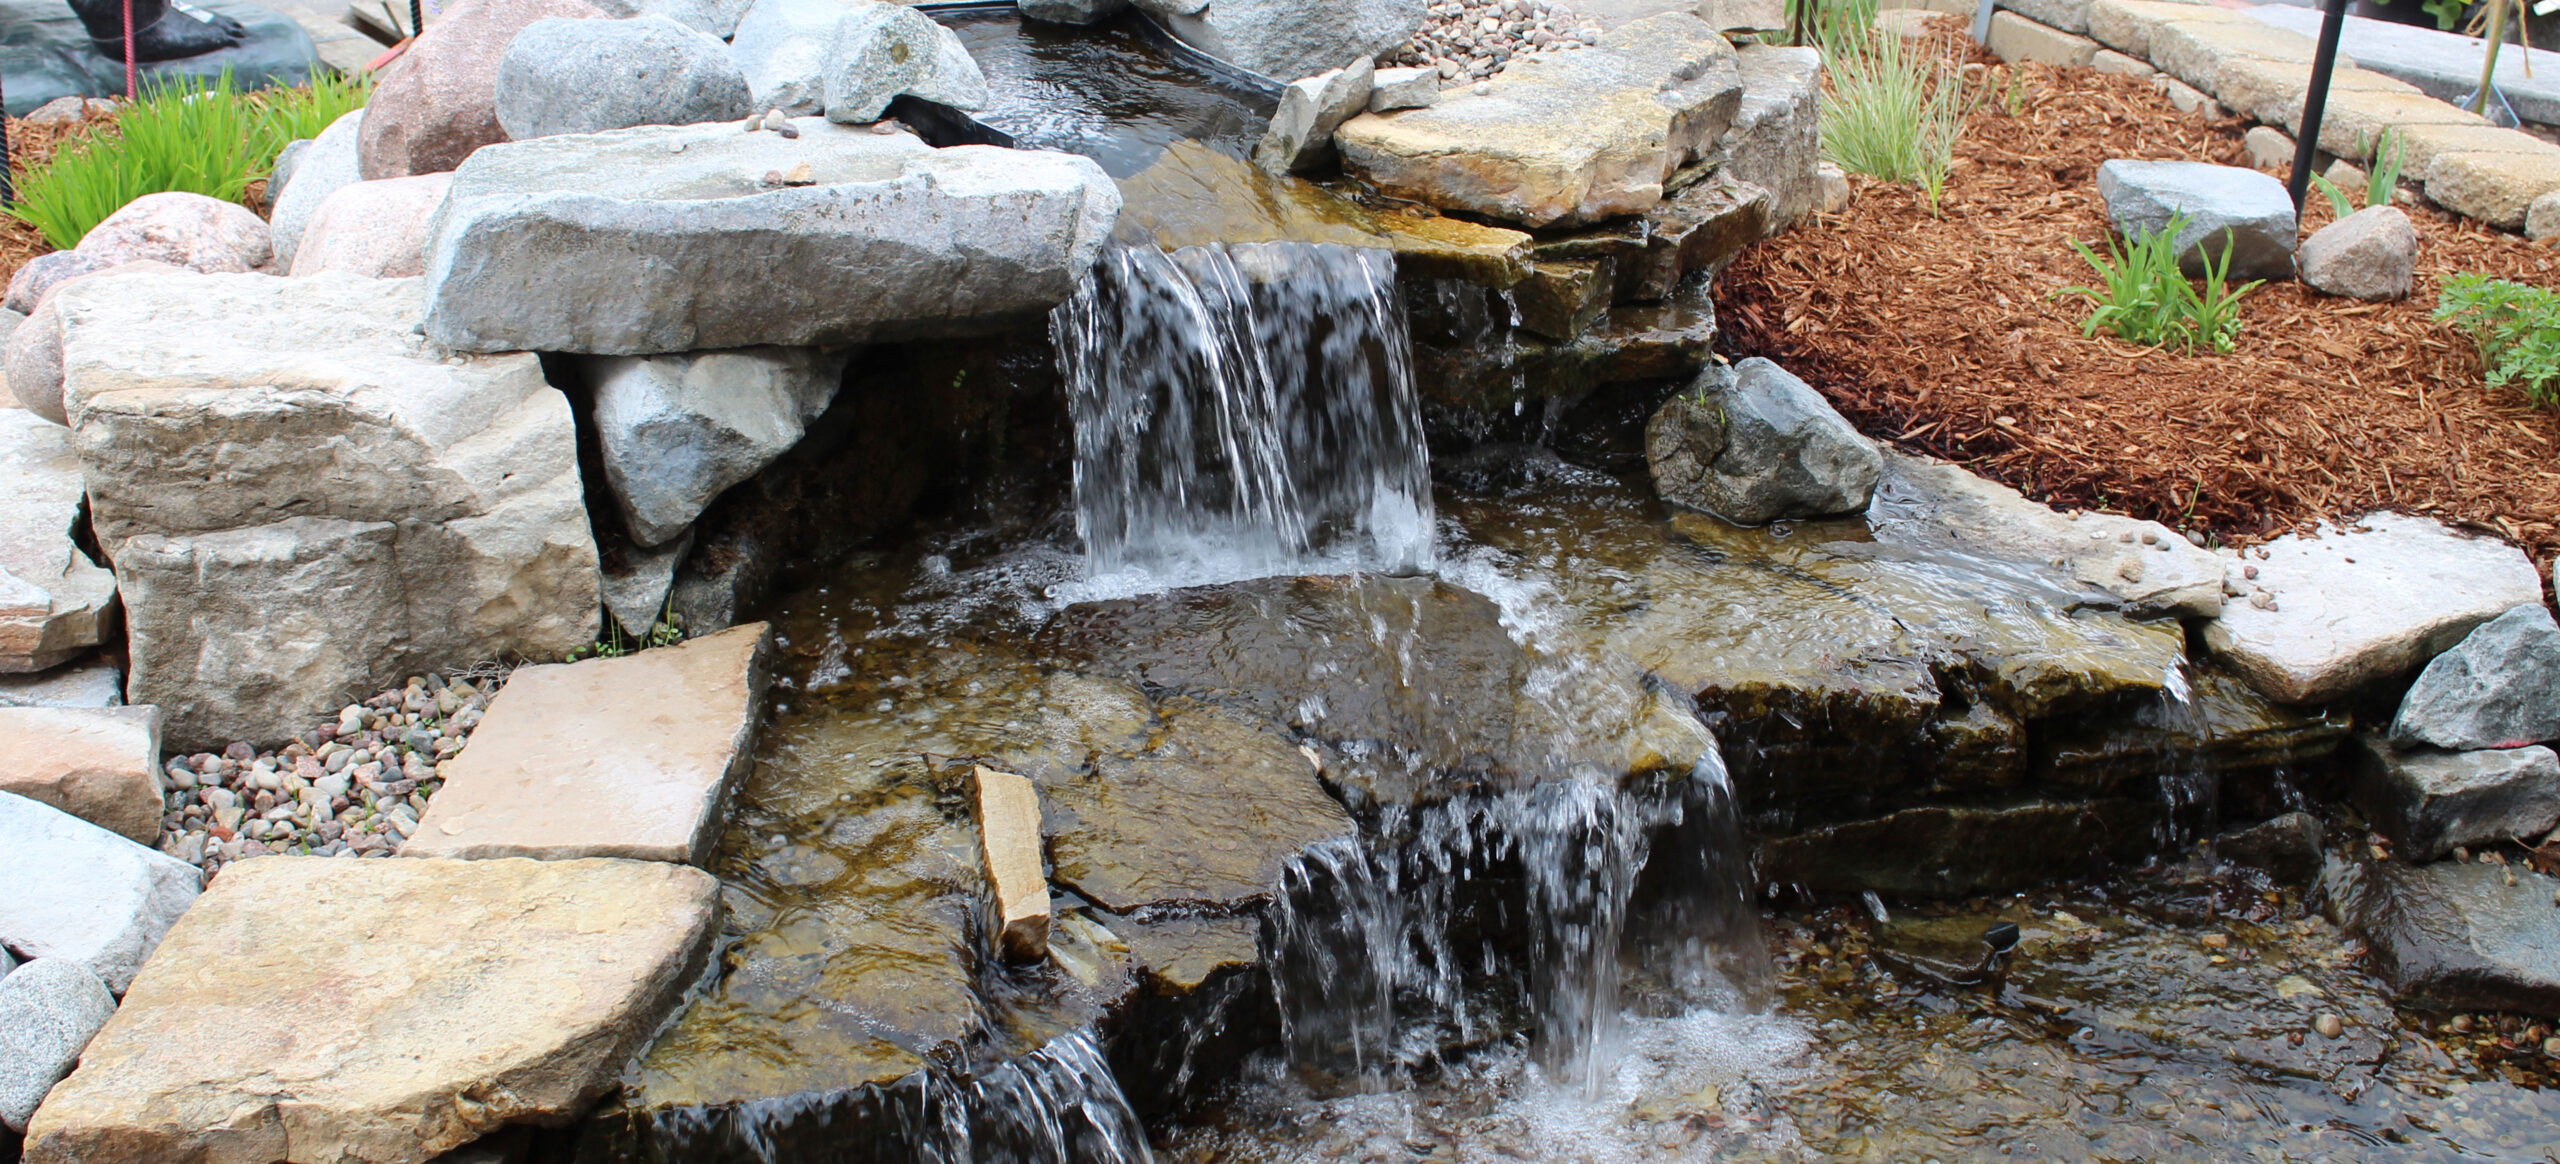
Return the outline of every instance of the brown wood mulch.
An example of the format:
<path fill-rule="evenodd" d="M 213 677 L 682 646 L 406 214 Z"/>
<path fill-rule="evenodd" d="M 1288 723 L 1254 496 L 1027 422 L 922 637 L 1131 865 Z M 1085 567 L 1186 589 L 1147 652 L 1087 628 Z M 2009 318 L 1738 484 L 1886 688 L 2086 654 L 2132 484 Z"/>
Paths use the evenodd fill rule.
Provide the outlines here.
<path fill-rule="evenodd" d="M 2099 244 L 2108 231 L 2093 172 L 2107 158 L 2186 159 L 2246 165 L 2240 118 L 2213 122 L 2178 112 L 2144 80 L 2019 65 L 2030 99 L 2014 117 L 1997 96 L 2008 65 L 1992 66 L 1994 97 L 1971 117 L 1940 214 L 1930 214 L 1915 191 L 1858 179 L 1854 203 L 1749 250 L 1722 275 L 1719 307 L 1731 356 L 1767 355 L 1816 386 L 1865 432 L 1962 465 L 2058 506 L 2116 510 L 2244 544 L 2319 520 L 2395 508 L 2510 537 L 2547 568 L 2560 542 L 2560 412 L 2532 407 L 2513 389 L 2488 390 L 2470 341 L 2429 317 L 2444 278 L 2475 271 L 2543 286 L 2560 285 L 2560 252 L 2432 209 L 2409 208 L 2420 235 L 2416 288 L 2407 300 L 2379 305 L 2326 297 L 2293 282 L 2266 285 L 2246 298 L 2236 352 L 2193 355 L 2080 334 L 2091 303 L 2059 290 L 2100 280 L 2068 243 Z M 2314 230 L 2333 216 L 2315 190 L 2304 223 Z"/>
<path fill-rule="evenodd" d="M 112 117 L 96 117 L 86 121 L 33 124 L 17 118 L 7 118 L 6 127 L 12 168 L 20 174 L 49 160 L 62 143 L 73 136 L 112 124 Z M 27 261 L 52 249 L 35 227 L 8 215 L 0 214 L 0 287 Z"/>

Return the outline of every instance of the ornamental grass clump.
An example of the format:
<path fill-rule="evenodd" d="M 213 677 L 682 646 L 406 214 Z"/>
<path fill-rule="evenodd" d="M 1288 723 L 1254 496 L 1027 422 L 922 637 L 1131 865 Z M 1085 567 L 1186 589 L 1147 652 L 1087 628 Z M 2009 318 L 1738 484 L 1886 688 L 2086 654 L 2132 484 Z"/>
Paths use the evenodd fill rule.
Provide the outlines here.
<path fill-rule="evenodd" d="M 298 138 L 313 137 L 333 119 L 365 103 L 370 81 L 323 78 L 306 88 L 240 93 L 227 72 L 213 81 L 177 77 L 146 88 L 141 98 L 120 106 L 112 121 L 63 144 L 48 161 L 17 176 L 18 201 L 7 209 L 13 216 L 32 225 L 57 249 L 71 249 L 98 223 L 141 196 L 165 192 L 191 192 L 231 201 L 241 200 L 253 182 L 268 176 L 282 147 Z"/>
<path fill-rule="evenodd" d="M 2513 386 L 2535 404 L 2547 407 L 2560 406 L 2560 293 L 2523 283 L 2493 279 L 2477 274 L 2459 274 L 2446 281 L 2433 317 L 2450 322 L 2471 337 L 2481 353 L 2486 383 L 2492 387 Z"/>
<path fill-rule="evenodd" d="M 2192 353 L 2200 345 L 2220 354 L 2233 351 L 2241 325 L 2237 303 L 2262 284 L 2255 280 L 2233 289 L 2226 278 L 2233 248 L 2227 244 L 2217 259 L 2209 254 L 2201 290 L 2181 270 L 2176 239 L 2187 223 L 2184 215 L 2173 217 L 2164 228 L 2120 244 L 2110 238 L 2104 255 L 2074 239 L 2070 245 L 2098 272 L 2103 286 L 2070 286 L 2054 294 L 2084 296 L 2097 305 L 2081 329 L 2087 337 L 2104 330 L 2132 343 L 2159 347 L 2177 346 Z"/>
<path fill-rule="evenodd" d="M 1954 146 L 1975 103 L 1961 75 L 1944 55 L 1877 28 L 1872 0 L 1854 0 L 1846 4 L 1820 6 L 1815 15 L 1811 36 L 1824 52 L 1829 85 L 1822 111 L 1820 130 L 1823 152 L 1845 170 L 1917 188 L 1933 214 L 1938 209 L 1954 159 Z"/>

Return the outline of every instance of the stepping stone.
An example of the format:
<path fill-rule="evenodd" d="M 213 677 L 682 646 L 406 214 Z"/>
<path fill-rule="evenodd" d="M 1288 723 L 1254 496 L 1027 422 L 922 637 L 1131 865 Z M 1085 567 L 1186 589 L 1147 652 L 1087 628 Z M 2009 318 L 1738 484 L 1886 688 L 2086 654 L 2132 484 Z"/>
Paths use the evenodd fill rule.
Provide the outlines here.
<path fill-rule="evenodd" d="M 147 846 L 158 841 L 162 813 L 158 708 L 146 706 L 86 709 L 0 708 L 0 790 L 36 800 Z"/>
<path fill-rule="evenodd" d="M 171 926 L 196 898 L 202 883 L 201 870 L 44 804 L 0 791 L 0 944 L 32 958 L 63 957 L 86 963 L 114 992 L 122 993 Z"/>
<path fill-rule="evenodd" d="M 803 117 L 790 122 L 795 139 L 720 123 L 553 136 L 484 147 L 457 170 L 428 250 L 428 337 L 458 352 L 544 351 L 637 355 L 762 345 L 827 345 L 917 336 L 974 334 L 1042 314 L 1067 297 L 1109 237 L 1120 206 L 1118 191 L 1094 161 L 1065 154 L 974 146 L 934 149 L 915 137 Z"/>
<path fill-rule="evenodd" d="M 2208 649 L 2269 697 L 2290 704 L 2320 703 L 2346 694 L 2369 682 L 2406 673 L 2455 644 L 2477 627 L 2519 605 L 2541 601 L 2540 577 L 2521 551 L 2499 540 L 2464 536 L 2428 518 L 2377 512 L 2345 530 L 2324 525 L 2318 536 L 2288 535 L 2229 559 L 2228 587 L 2239 592 L 2204 629 Z"/>
<path fill-rule="evenodd" d="M 717 923 L 719 884 L 711 875 L 686 866 L 634 861 L 372 861 L 277 856 L 230 865 L 171 935 L 67 1080 L 56 1086 L 28 1129 L 26 1163 L 323 1160 L 418 1164 L 509 1123 L 563 1123 L 581 1113 L 645 1044 L 703 967 Z"/>
<path fill-rule="evenodd" d="M 445 784 L 399 853 L 403 857 L 568 859 L 599 856 L 701 864 L 717 841 L 728 791 L 752 763 L 752 745 L 768 680 L 762 657 L 766 625 L 758 623 L 624 657 L 518 668 L 489 706 L 464 753 L 444 765 Z"/>
<path fill-rule="evenodd" d="M 2368 966 L 2405 1002 L 2443 1009 L 2520 1011 L 2547 1016 L 2560 1015 L 2560 910 L 2551 905 L 2560 881 L 2523 868 L 2512 869 L 2485 863 L 2441 862 L 2415 867 L 2396 861 L 2333 862 L 2323 884 L 2340 924 L 2362 932 L 2368 943 Z"/>
<path fill-rule="evenodd" d="M 2395 841 L 2401 858 L 2421 862 L 2440 858 L 2456 847 L 2512 839 L 2535 842 L 2560 822 L 2560 757 L 2544 746 L 2458 752 L 2397 749 L 2375 735 L 2358 735 L 2355 740 L 2356 774 L 2354 801 L 2381 832 Z"/>
<path fill-rule="evenodd" d="M 117 629 L 116 587 L 112 572 L 89 559 L 72 540 L 85 488 L 69 430 L 23 408 L 0 408 L 0 673 L 42 672 L 82 655 L 113 637 Z"/>

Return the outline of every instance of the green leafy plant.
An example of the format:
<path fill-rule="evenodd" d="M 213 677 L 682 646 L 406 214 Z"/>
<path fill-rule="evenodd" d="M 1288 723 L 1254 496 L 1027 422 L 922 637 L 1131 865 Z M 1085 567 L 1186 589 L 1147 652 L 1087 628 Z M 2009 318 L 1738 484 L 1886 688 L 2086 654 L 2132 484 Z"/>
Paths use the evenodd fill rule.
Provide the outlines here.
<path fill-rule="evenodd" d="M 1823 151 L 1845 170 L 1918 188 L 1933 213 L 1937 210 L 1953 163 L 1954 146 L 1977 100 L 1944 56 L 1877 29 L 1871 2 L 1819 6 L 1811 25 L 1825 54 L 1829 84 L 1820 129 Z"/>
<path fill-rule="evenodd" d="M 2535 286 L 2464 273 L 2447 280 L 2434 313 L 2435 318 L 2452 323 L 2473 339 L 2482 356 L 2487 384 L 2493 387 L 2514 386 L 2533 402 L 2545 406 L 2560 405 L 2560 293 Z"/>
<path fill-rule="evenodd" d="M 2109 238 L 2105 255 L 2076 240 L 2071 245 L 2099 274 L 2102 286 L 2073 286 L 2057 291 L 2056 295 L 2081 295 L 2097 305 L 2083 327 L 2084 335 L 2094 336 L 2102 329 L 2135 344 L 2165 347 L 2175 345 L 2191 352 L 2200 344 L 2220 353 L 2233 351 L 2241 324 L 2237 304 L 2261 284 L 2255 281 L 2233 288 L 2227 280 L 2232 248 L 2226 246 L 2217 260 L 2209 258 L 2201 292 L 2181 271 L 2176 240 L 2188 220 L 2177 215 L 2161 230 L 2120 243 Z"/>
<path fill-rule="evenodd" d="M 2396 189 L 2405 158 L 2405 145 L 2395 127 L 2385 130 L 2379 143 L 2369 151 L 2371 167 L 2367 172 L 2363 195 L 2364 206 L 2388 205 Z M 2330 203 L 2334 217 L 2345 218 L 2356 209 L 2348 194 L 2325 176 L 2314 174 L 2310 179 Z M 2360 134 L 2358 144 L 2359 152 L 2365 152 L 2365 144 Z"/>
<path fill-rule="evenodd" d="M 252 183 L 267 176 L 283 146 L 296 138 L 314 136 L 332 119 L 365 103 L 370 81 L 324 79 L 307 88 L 240 94 L 227 72 L 213 81 L 177 77 L 145 88 L 140 98 L 119 108 L 112 125 L 94 129 L 60 149 L 49 162 L 19 175 L 12 215 L 35 226 L 55 249 L 71 249 L 98 223 L 143 195 L 180 190 L 238 202 Z"/>

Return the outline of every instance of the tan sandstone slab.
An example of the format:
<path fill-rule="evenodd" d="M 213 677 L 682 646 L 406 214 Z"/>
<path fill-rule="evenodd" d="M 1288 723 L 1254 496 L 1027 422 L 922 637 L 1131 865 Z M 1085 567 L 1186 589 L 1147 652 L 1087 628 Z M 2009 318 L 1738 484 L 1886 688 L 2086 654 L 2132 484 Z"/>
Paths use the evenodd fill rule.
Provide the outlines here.
<path fill-rule="evenodd" d="M 2310 64 L 2234 55 L 2222 59 L 2208 87 L 2226 108 L 2267 124 L 2288 124 L 2288 112 L 2296 123 L 2306 99 L 2312 69 Z M 2331 73 L 2332 103 L 2337 95 L 2353 92 L 2421 96 L 2419 90 L 2405 82 L 2364 69 L 2340 66 Z M 2289 152 L 2283 165 L 2291 164 Z"/>
<path fill-rule="evenodd" d="M 2461 153 L 2492 153 L 2560 155 L 2560 146 L 2514 129 L 2481 125 L 2425 125 L 2405 127 L 2400 134 L 2402 173 L 2423 183 L 2434 160 L 2439 155 Z"/>
<path fill-rule="evenodd" d="M 2426 173 L 2427 198 L 2448 209 L 2505 229 L 2524 229 L 2533 201 L 2560 188 L 2560 153 L 2457 152 L 2434 155 Z"/>
<path fill-rule="evenodd" d="M 49 805 L 147 846 L 158 840 L 162 806 L 159 779 L 159 712 L 155 706 L 100 708 L 0 708 L 0 789 Z"/>
<path fill-rule="evenodd" d="M 680 644 L 617 658 L 519 668 L 489 706 L 464 754 L 442 766 L 446 782 L 399 855 L 406 857 L 570 859 L 601 856 L 701 864 L 717 839 L 727 792 L 752 762 L 752 742 L 767 682 L 762 652 L 768 628 L 757 622 Z"/>
<path fill-rule="evenodd" d="M 2282 703 L 2312 704 L 2342 696 L 2370 682 L 2410 670 L 2455 644 L 2476 627 L 2517 606 L 2541 600 L 2541 579 L 2522 551 L 2499 540 L 2462 535 L 2430 519 L 2390 513 L 2370 514 L 2345 530 L 2324 526 L 2317 536 L 2287 535 L 2229 560 L 2228 587 L 2239 592 L 2203 632 L 2208 649 L 2261 692 Z"/>
<path fill-rule="evenodd" d="M 2156 62 L 2152 41 L 2158 29 L 2173 22 L 2238 24 L 2253 23 L 2245 15 L 2208 6 L 2156 0 L 2092 0 L 2087 9 L 2088 34 L 2100 43 L 2140 59 Z"/>
<path fill-rule="evenodd" d="M 1009 959 L 1026 963 L 1046 958 L 1052 911 L 1044 870 L 1040 804 L 1036 787 L 1028 777 L 979 766 L 974 769 L 980 839 L 999 924 L 999 945 Z"/>
<path fill-rule="evenodd" d="M 719 907 L 717 879 L 688 866 L 636 861 L 368 861 L 277 856 L 230 866 L 168 934 L 70 1077 L 55 1087 L 28 1127 L 27 1164 L 275 1164 L 419 1164 L 509 1122 L 558 1122 L 573 1117 L 607 1089 L 627 1059 L 645 1045 L 706 958 Z"/>

